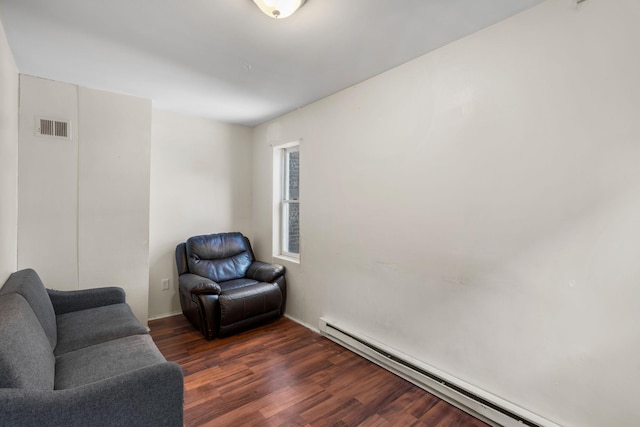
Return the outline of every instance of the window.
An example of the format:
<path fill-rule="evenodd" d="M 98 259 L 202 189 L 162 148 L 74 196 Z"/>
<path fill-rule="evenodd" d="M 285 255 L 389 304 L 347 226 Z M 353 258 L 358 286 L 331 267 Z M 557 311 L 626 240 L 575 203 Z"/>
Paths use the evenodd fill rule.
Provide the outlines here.
<path fill-rule="evenodd" d="M 274 255 L 299 260 L 300 254 L 300 217 L 299 186 L 300 160 L 299 142 L 288 143 L 274 148 L 274 250 Z"/>

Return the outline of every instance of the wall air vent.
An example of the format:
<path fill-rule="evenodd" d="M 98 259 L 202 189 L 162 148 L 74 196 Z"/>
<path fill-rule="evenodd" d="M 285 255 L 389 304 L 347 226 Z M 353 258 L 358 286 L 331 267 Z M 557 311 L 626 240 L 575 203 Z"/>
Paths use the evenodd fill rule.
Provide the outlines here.
<path fill-rule="evenodd" d="M 40 118 L 36 118 L 36 135 L 43 136 L 60 138 L 65 139 L 71 139 L 71 125 L 70 121 L 63 121 L 38 117 Z"/>

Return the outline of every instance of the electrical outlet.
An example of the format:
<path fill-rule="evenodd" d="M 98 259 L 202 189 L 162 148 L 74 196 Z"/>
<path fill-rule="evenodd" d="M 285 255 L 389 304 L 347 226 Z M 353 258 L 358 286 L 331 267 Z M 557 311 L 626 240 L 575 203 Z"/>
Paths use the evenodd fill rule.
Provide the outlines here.
<path fill-rule="evenodd" d="M 161 290 L 169 290 L 170 286 L 170 279 L 162 279 L 161 282 Z"/>

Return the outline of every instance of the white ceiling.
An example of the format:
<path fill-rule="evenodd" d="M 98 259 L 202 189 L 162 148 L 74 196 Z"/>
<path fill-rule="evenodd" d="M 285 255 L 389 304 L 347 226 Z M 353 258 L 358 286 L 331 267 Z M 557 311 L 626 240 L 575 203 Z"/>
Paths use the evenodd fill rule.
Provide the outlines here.
<path fill-rule="evenodd" d="M 20 73 L 153 99 L 154 107 L 234 123 L 254 125 L 305 105 L 362 81 L 538 4 L 543 0 L 310 0 L 292 17 L 280 21 L 267 17 L 249 0 L 0 0 L 0 17 Z"/>

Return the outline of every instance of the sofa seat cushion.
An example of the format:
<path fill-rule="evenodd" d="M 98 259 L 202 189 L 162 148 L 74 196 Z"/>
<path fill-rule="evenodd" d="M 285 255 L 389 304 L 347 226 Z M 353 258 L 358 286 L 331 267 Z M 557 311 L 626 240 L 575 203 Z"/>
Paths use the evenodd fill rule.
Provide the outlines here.
<path fill-rule="evenodd" d="M 18 293 L 3 294 L 0 299 L 0 388 L 14 388 L 36 390 L 53 390 L 54 385 L 55 361 L 50 343 L 38 319 L 33 312 L 29 303 Z"/>
<path fill-rule="evenodd" d="M 75 350 L 112 340 L 128 336 L 140 334 L 147 334 L 147 329 L 136 319 L 128 304 L 115 304 L 57 315 L 58 342 L 54 352 L 56 357 Z"/>
<path fill-rule="evenodd" d="M 114 377 L 132 371 L 149 366 L 166 362 L 149 335 L 133 335 L 94 345 L 77 350 L 69 352 L 56 358 L 55 375 L 55 389 L 61 390 L 85 385 Z"/>

